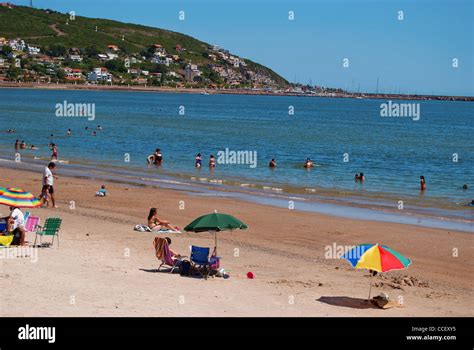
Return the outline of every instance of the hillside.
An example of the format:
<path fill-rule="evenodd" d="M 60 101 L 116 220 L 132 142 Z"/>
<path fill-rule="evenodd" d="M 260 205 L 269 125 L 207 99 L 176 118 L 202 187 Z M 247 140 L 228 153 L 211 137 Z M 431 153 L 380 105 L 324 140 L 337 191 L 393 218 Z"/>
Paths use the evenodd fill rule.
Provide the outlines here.
<path fill-rule="evenodd" d="M 203 76 L 215 83 L 225 83 L 225 79 L 219 79 L 219 76 L 210 71 L 212 65 L 238 71 L 243 69 L 230 64 L 225 60 L 221 59 L 222 54 L 215 59 L 212 45 L 183 34 L 162 29 L 104 19 L 89 18 L 78 16 L 71 20 L 69 14 L 63 14 L 50 10 L 42 10 L 19 6 L 10 8 L 0 6 L 0 36 L 9 39 L 20 38 L 30 45 L 35 45 L 41 47 L 41 53 L 46 53 L 52 48 L 63 45 L 66 49 L 77 48 L 83 53 L 87 52 L 106 52 L 108 45 L 115 45 L 120 48 L 122 58 L 126 55 L 142 55 L 151 45 L 158 44 L 162 46 L 167 54 L 179 55 L 179 64 L 169 69 L 182 72 L 186 63 L 191 63 L 198 66 L 203 72 Z M 245 70 L 270 78 L 274 85 L 282 87 L 289 84 L 286 80 L 270 69 L 241 57 Z M 89 63 L 90 68 L 96 63 L 93 56 L 89 55 Z M 180 45 L 184 50 L 177 51 L 176 45 Z M 222 50 L 228 55 L 237 56 Z M 85 65 L 76 68 L 86 69 Z"/>

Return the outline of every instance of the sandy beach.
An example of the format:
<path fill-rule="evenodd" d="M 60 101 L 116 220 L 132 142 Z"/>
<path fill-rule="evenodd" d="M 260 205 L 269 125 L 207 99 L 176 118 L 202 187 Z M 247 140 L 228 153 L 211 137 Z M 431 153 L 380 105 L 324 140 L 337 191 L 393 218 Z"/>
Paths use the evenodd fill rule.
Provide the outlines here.
<path fill-rule="evenodd" d="M 397 224 L 352 220 L 266 206 L 223 198 L 201 197 L 183 191 L 105 183 L 110 195 L 104 198 L 93 197 L 102 182 L 85 179 L 61 177 L 55 182 L 59 209 L 34 209 L 29 211 L 42 218 L 59 216 L 63 219 L 59 248 L 40 248 L 26 256 L 18 251 L 0 259 L 0 277 L 2 294 L 10 296 L 7 304 L 5 298 L 0 299 L 0 316 L 389 316 L 472 316 L 473 288 L 473 245 L 472 234 Z M 222 258 L 221 265 L 229 272 L 229 279 L 215 277 L 208 280 L 187 277 L 156 271 L 159 263 L 154 254 L 152 243 L 155 234 L 132 231 L 135 224 L 145 223 L 149 207 L 157 207 L 160 215 L 181 228 L 198 216 L 216 210 L 234 215 L 249 225 L 249 230 L 219 233 L 219 254 Z M 403 307 L 384 310 L 370 306 L 364 300 L 368 295 L 370 278 L 367 271 L 353 269 L 346 261 L 326 258 L 327 246 L 356 244 L 379 243 L 393 248 L 412 260 L 412 265 L 406 270 L 385 273 L 373 279 L 372 296 L 384 292 L 392 298 L 403 302 Z M 42 174 L 0 168 L 0 186 L 21 187 L 34 193 L 40 192 Z M 207 233 L 168 234 L 173 241 L 172 248 L 183 255 L 189 255 L 190 244 L 213 247 L 213 236 Z M 8 207 L 2 206 L 0 212 L 3 216 L 8 215 Z M 247 279 L 246 274 L 251 270 L 256 279 Z M 29 242 L 34 242 L 34 236 L 28 235 Z"/>

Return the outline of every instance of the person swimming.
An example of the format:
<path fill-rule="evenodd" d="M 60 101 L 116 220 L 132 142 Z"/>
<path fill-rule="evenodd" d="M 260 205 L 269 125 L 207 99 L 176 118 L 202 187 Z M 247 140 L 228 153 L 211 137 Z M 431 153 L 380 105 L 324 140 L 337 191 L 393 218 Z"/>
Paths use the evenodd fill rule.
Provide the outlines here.
<path fill-rule="evenodd" d="M 315 165 L 314 164 L 311 160 L 312 159 L 308 158 L 307 159 L 304 165 L 304 168 L 311 168 Z"/>
<path fill-rule="evenodd" d="M 215 155 L 210 155 L 209 166 L 211 168 L 215 168 L 216 166 L 216 160 L 214 156 Z"/>
<path fill-rule="evenodd" d="M 202 154 L 198 153 L 195 158 L 195 166 L 196 168 L 200 168 L 202 165 L 202 160 L 201 155 Z"/>
<path fill-rule="evenodd" d="M 71 129 L 68 129 L 67 132 L 67 136 L 71 136 L 72 134 L 72 133 Z"/>
<path fill-rule="evenodd" d="M 147 164 L 150 165 L 152 164 L 156 166 L 160 166 L 162 164 L 163 158 L 161 151 L 158 147 L 153 154 L 148 156 L 147 159 Z"/>
<path fill-rule="evenodd" d="M 38 150 L 38 149 L 35 145 L 31 145 L 30 148 L 32 150 Z"/>
<path fill-rule="evenodd" d="M 98 131 L 102 131 L 102 129 L 101 125 L 98 125 L 97 128 Z"/>
<path fill-rule="evenodd" d="M 26 149 L 27 147 L 27 146 L 24 140 L 22 140 L 20 146 L 21 149 Z"/>
<path fill-rule="evenodd" d="M 15 150 L 18 150 L 20 146 L 20 143 L 18 139 L 15 141 Z"/>
<path fill-rule="evenodd" d="M 277 165 L 276 161 L 273 157 L 269 163 L 269 167 L 271 168 L 275 168 Z"/>
<path fill-rule="evenodd" d="M 93 131 L 92 136 L 97 136 L 97 132 L 95 131 Z"/>
<path fill-rule="evenodd" d="M 420 190 L 422 191 L 426 190 L 426 182 L 424 176 L 420 176 Z"/>
<path fill-rule="evenodd" d="M 468 189 L 468 185 L 466 184 L 464 184 L 462 188 L 463 190 L 467 190 Z"/>

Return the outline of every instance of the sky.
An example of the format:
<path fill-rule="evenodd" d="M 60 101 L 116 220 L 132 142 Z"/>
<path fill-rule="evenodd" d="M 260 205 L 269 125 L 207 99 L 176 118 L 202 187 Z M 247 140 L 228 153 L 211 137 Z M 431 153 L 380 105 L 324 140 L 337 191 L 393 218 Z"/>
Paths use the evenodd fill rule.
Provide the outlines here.
<path fill-rule="evenodd" d="M 333 87 L 345 88 L 351 91 L 375 92 L 378 84 L 378 92 L 397 92 L 413 94 L 461 95 L 474 96 L 474 0 L 225 0 L 32 0 L 36 8 L 49 8 L 62 12 L 75 11 L 77 16 L 105 18 L 162 28 L 184 33 L 211 44 L 216 44 L 232 53 L 255 61 L 271 68 L 291 82 Z M 29 0 L 9 0 L 17 5 L 29 5 Z M 184 11 L 184 20 L 179 19 L 179 11 Z M 294 15 L 293 21 L 288 17 L 291 10 Z"/>

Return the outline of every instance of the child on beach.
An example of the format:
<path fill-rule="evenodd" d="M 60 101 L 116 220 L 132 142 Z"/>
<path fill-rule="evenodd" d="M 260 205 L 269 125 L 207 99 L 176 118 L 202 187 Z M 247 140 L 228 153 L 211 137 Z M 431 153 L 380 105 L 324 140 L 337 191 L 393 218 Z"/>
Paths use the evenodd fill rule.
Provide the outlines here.
<path fill-rule="evenodd" d="M 102 185 L 100 189 L 96 192 L 96 197 L 105 197 L 107 195 L 107 191 L 106 190 L 105 185 Z"/>
<path fill-rule="evenodd" d="M 51 161 L 56 160 L 58 160 L 58 149 L 55 143 L 51 143 L 52 154 L 51 157 Z"/>
<path fill-rule="evenodd" d="M 179 232 L 179 228 L 177 226 L 175 227 L 172 226 L 169 221 L 165 220 L 161 220 L 157 215 L 157 209 L 155 208 L 151 208 L 149 212 L 148 219 L 148 227 L 152 230 L 157 231 L 163 228 L 165 228 L 175 232 Z"/>

